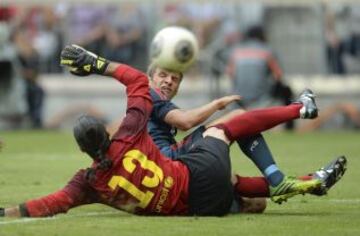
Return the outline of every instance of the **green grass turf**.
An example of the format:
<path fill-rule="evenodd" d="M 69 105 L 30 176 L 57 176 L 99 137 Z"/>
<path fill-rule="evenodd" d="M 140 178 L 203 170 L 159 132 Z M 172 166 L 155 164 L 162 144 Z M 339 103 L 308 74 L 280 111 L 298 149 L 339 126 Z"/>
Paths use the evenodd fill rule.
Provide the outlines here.
<path fill-rule="evenodd" d="M 279 166 L 285 173 L 297 175 L 306 174 L 313 171 L 339 155 L 344 154 L 348 157 L 348 171 L 342 180 L 325 197 L 303 196 L 296 196 L 284 204 L 278 205 L 269 201 L 265 214 L 254 215 L 248 214 L 226 216 L 221 218 L 213 217 L 142 217 L 130 215 L 101 205 L 86 206 L 71 210 L 69 213 L 50 218 L 34 219 L 0 219 L 0 236 L 25 235 L 43 236 L 56 235 L 62 236 L 67 235 L 85 236 L 94 235 L 191 235 L 303 235 L 360 235 L 360 189 L 358 185 L 360 178 L 360 147 L 359 143 L 360 134 L 355 132 L 325 132 L 302 135 L 286 133 L 268 133 L 266 138 Z M 5 145 L 0 155 L 0 206 L 7 206 L 17 204 L 27 199 L 41 196 L 61 188 L 77 169 L 85 167 L 91 162 L 86 157 L 78 151 L 70 133 L 25 131 L 0 133 L 0 138 L 4 141 Z M 234 146 L 232 150 L 233 167 L 234 171 L 246 175 L 259 175 L 259 173 L 250 161 Z"/>

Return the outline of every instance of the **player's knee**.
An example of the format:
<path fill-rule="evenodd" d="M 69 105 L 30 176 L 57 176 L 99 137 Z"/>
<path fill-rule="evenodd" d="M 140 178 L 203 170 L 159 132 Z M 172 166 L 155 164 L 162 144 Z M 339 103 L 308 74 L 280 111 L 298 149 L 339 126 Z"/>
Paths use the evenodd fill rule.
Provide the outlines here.
<path fill-rule="evenodd" d="M 233 110 L 231 113 L 230 111 L 230 115 L 235 116 L 241 115 L 242 114 L 246 112 L 246 110 L 241 108 L 237 108 L 239 109 Z"/>
<path fill-rule="evenodd" d="M 266 198 L 243 198 L 242 196 L 241 201 L 241 207 L 240 212 L 243 213 L 263 213 L 265 210 L 267 205 Z"/>
<path fill-rule="evenodd" d="M 221 140 L 228 144 L 230 144 L 230 141 L 225 134 L 224 130 L 216 127 L 210 127 L 204 131 L 203 136 L 205 138 L 207 136 L 213 137 Z"/>
<path fill-rule="evenodd" d="M 214 126 L 227 122 L 233 118 L 242 114 L 246 112 L 246 110 L 242 109 L 239 108 L 239 109 L 234 110 L 213 121 L 206 125 L 206 128 Z"/>

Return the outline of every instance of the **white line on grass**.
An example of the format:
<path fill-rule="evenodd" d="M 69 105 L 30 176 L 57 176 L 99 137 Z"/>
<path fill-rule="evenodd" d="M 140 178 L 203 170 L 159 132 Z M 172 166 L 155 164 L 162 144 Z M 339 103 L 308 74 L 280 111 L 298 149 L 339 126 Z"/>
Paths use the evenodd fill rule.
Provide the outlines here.
<path fill-rule="evenodd" d="M 360 199 L 322 199 L 324 198 L 316 199 L 308 199 L 308 200 L 304 198 L 305 199 L 292 199 L 289 201 L 294 202 L 303 202 L 305 200 L 311 202 L 327 202 L 340 203 L 349 204 L 360 203 Z"/>
<path fill-rule="evenodd" d="M 46 221 L 57 220 L 65 218 L 74 218 L 79 217 L 94 216 L 109 215 L 116 214 L 116 212 L 90 212 L 86 213 L 76 214 L 71 214 L 67 215 L 64 217 L 60 216 L 56 217 L 56 216 L 52 217 L 42 218 L 26 218 L 18 219 L 7 221 L 0 222 L 0 225 L 17 224 L 21 224 L 34 222 L 39 221 Z M 324 201 L 337 203 L 352 204 L 356 203 L 360 203 L 360 199 L 327 199 L 329 200 L 323 199 L 311 199 L 310 202 L 320 202 L 320 201 L 324 202 Z M 290 201 L 295 202 L 301 202 L 304 200 L 293 199 Z"/>
<path fill-rule="evenodd" d="M 7 221 L 0 221 L 0 225 L 18 224 L 22 224 L 40 221 L 46 221 L 57 220 L 65 218 L 71 218 L 82 217 L 91 216 L 112 215 L 117 213 L 115 212 L 89 212 L 87 213 L 86 213 L 66 215 L 66 217 L 55 217 L 57 216 L 52 217 L 42 218 L 25 218 Z M 326 202 L 324 201 L 331 202 L 349 204 L 360 203 L 360 198 L 356 198 L 354 199 L 328 199 L 330 200 L 322 199 L 312 199 L 308 201 L 315 202 Z M 304 200 L 293 199 L 292 202 L 300 202 Z"/>
<path fill-rule="evenodd" d="M 45 221 L 58 220 L 64 218 L 64 217 L 55 216 L 53 217 L 35 218 L 24 218 L 7 221 L 0 222 L 0 225 L 15 224 L 20 224 L 33 222 L 38 221 Z M 66 215 L 65 219 L 66 218 L 84 217 L 89 216 L 97 216 L 106 215 L 117 214 L 113 212 L 89 212 L 87 213 L 76 214 L 72 214 Z"/>

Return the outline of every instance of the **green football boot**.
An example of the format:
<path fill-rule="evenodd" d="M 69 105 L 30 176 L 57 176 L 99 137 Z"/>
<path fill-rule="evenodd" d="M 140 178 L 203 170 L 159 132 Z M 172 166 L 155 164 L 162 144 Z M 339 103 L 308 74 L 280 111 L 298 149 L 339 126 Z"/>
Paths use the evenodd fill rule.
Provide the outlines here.
<path fill-rule="evenodd" d="M 296 195 L 301 194 L 310 193 L 315 189 L 321 186 L 322 182 L 322 181 L 318 179 L 306 180 L 300 180 L 294 177 L 292 177 L 286 176 L 280 184 L 275 187 L 270 186 L 270 196 L 272 201 L 279 204 Z"/>

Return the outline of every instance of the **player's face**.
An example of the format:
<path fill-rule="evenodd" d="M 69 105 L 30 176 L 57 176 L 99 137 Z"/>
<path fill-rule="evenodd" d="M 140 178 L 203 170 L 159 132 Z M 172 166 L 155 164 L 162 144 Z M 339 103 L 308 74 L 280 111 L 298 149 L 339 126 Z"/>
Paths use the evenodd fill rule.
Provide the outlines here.
<path fill-rule="evenodd" d="M 168 99 L 171 100 L 176 94 L 180 85 L 182 78 L 182 77 L 181 73 L 167 70 L 165 69 L 160 68 L 156 68 L 152 78 L 152 86 L 154 86 L 159 89 L 162 94 Z"/>

